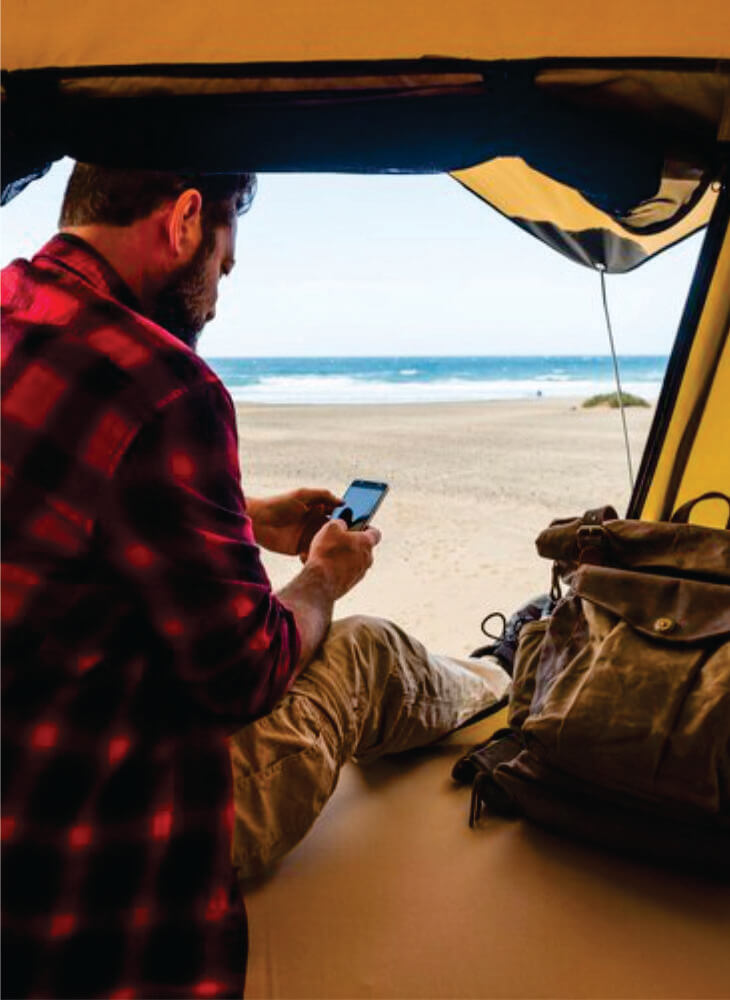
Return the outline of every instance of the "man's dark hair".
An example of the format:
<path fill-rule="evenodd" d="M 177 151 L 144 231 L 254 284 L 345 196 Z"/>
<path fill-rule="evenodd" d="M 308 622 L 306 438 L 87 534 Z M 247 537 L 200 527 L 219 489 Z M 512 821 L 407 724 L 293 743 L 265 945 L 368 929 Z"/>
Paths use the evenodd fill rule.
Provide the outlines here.
<path fill-rule="evenodd" d="M 196 188 L 202 196 L 202 222 L 205 235 L 210 239 L 215 226 L 229 223 L 232 209 L 240 216 L 250 208 L 256 189 L 256 175 L 251 173 L 227 174 L 181 174 L 168 172 L 105 167 L 77 162 L 70 177 L 65 194 L 59 221 L 60 227 L 94 224 L 125 226 L 145 217 L 168 200 L 175 200 L 185 189 Z"/>

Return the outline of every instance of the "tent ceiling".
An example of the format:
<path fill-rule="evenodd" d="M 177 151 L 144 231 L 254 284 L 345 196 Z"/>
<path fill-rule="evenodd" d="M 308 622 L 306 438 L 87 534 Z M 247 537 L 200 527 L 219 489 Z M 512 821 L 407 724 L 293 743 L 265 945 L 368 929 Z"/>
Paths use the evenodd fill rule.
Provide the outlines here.
<path fill-rule="evenodd" d="M 21 183 L 3 193 L 6 199 L 23 186 L 21 181 L 61 155 L 115 166 L 186 171 L 271 170 L 381 172 L 457 171 L 460 183 L 555 248 L 589 267 L 599 263 L 613 271 L 628 270 L 707 223 L 712 207 L 711 183 L 720 173 L 730 119 L 730 74 L 718 62 L 630 63 L 480 62 L 436 58 L 405 62 L 202 66 L 198 65 L 52 68 L 4 73 L 4 181 Z"/>
<path fill-rule="evenodd" d="M 90 0 L 33 0 L 4 0 L 3 11 L 2 66 L 9 70 L 56 66 L 127 65 L 157 63 L 248 63 L 280 61 L 418 59 L 426 54 L 493 61 L 499 59 L 642 57 L 730 58 L 730 7 L 725 0 L 702 0 L 692 5 L 654 0 L 616 0 L 599 8 L 582 0 L 482 0 L 394 0 L 321 0 L 312 4 L 294 0 L 261 0 L 257 3 L 223 0 L 212 7 L 197 0 L 179 0 L 175 3 L 128 0 L 116 7 Z"/>
<path fill-rule="evenodd" d="M 665 385 L 634 500 L 634 513 L 661 517 L 680 492 L 718 487 L 717 441 L 723 440 L 727 397 L 727 244 L 717 283 L 711 284 L 728 215 L 726 191 L 717 197 L 718 178 L 727 176 L 730 135 L 730 2 L 701 0 L 691 6 L 665 0 L 616 0 L 601 9 L 582 0 L 341 0 L 220 1 L 213 10 L 196 0 L 127 0 L 119 12 L 94 0 L 4 0 L 2 47 L 4 181 L 22 181 L 64 154 L 116 165 L 203 170 L 262 169 L 459 171 L 457 180 L 526 229 L 581 263 L 625 271 L 712 220 L 699 272 L 701 293 L 690 299 L 672 360 L 673 382 Z"/>
<path fill-rule="evenodd" d="M 459 182 L 533 233 L 580 262 L 625 271 L 706 223 L 713 206 L 711 183 L 718 175 L 730 136 L 730 77 L 724 59 L 730 59 L 730 3 L 702 0 L 691 9 L 652 0 L 617 0 L 599 14 L 582 0 L 455 0 L 445 9 L 442 0 L 362 0 L 303 4 L 296 0 L 267 0 L 266 4 L 221 0 L 212 13 L 196 0 L 171 4 L 126 0 L 122 16 L 91 0 L 35 0 L 31 13 L 26 0 L 4 0 L 2 48 L 5 199 L 60 155 L 118 166 L 197 171 L 259 170 L 384 172 L 458 172 Z"/>

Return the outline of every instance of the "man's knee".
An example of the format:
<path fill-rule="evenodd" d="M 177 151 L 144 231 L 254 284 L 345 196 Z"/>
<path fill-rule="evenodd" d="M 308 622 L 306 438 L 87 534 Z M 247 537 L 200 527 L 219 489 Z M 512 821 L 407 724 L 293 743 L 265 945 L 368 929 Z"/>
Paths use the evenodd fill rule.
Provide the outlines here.
<path fill-rule="evenodd" d="M 383 642 L 396 627 L 392 622 L 382 618 L 360 614 L 338 619 L 332 622 L 327 638 L 342 641 L 348 641 L 364 643 L 371 642 Z"/>
<path fill-rule="evenodd" d="M 349 676 L 356 692 L 365 691 L 367 698 L 383 693 L 387 685 L 395 683 L 398 689 L 404 688 L 410 691 L 417 685 L 417 678 L 422 674 L 428 654 L 422 644 L 409 635 L 393 622 L 383 618 L 364 615 L 355 615 L 334 622 L 323 649 L 323 660 L 329 663 L 336 672 Z"/>
<path fill-rule="evenodd" d="M 398 660 L 412 652 L 415 641 L 393 622 L 383 618 L 365 615 L 353 615 L 333 622 L 326 639 L 324 649 L 335 655 L 344 655 L 373 668 L 379 666 L 392 668 L 394 659 Z"/>

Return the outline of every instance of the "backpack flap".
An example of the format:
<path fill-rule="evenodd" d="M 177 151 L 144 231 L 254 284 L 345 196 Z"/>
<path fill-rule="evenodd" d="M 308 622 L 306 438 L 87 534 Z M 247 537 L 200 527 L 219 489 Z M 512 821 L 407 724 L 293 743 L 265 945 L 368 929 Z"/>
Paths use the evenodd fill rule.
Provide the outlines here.
<path fill-rule="evenodd" d="M 726 585 L 688 578 L 654 575 L 601 566 L 583 565 L 572 575 L 571 582 L 574 593 L 603 608 L 649 638 L 670 643 L 694 643 L 730 636 L 730 588 Z"/>

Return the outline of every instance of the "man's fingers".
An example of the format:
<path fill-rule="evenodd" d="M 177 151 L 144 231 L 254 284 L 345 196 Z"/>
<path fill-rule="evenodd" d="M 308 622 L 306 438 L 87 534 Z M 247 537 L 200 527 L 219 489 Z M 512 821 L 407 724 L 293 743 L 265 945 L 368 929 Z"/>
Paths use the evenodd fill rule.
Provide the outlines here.
<path fill-rule="evenodd" d="M 338 518 L 327 520 L 319 532 L 330 534 L 339 534 L 345 536 L 350 536 L 351 543 L 355 545 L 364 545 L 371 549 L 381 541 L 381 533 L 378 528 L 371 526 L 362 531 L 350 532 L 348 526 L 343 520 Z"/>
<path fill-rule="evenodd" d="M 343 498 L 339 497 L 328 490 L 324 489 L 317 489 L 303 488 L 297 491 L 297 498 L 308 506 L 315 506 L 319 504 L 330 510 L 344 502 Z"/>
<path fill-rule="evenodd" d="M 303 521 L 303 526 L 298 545 L 298 552 L 306 552 L 311 544 L 313 538 L 322 527 L 328 523 L 328 519 L 323 509 L 322 505 L 318 505 L 310 509 L 305 509 L 305 513 Z"/>
<path fill-rule="evenodd" d="M 374 526 L 370 526 L 361 533 L 370 540 L 371 547 L 373 547 L 381 541 L 382 536 L 380 530 Z"/>

